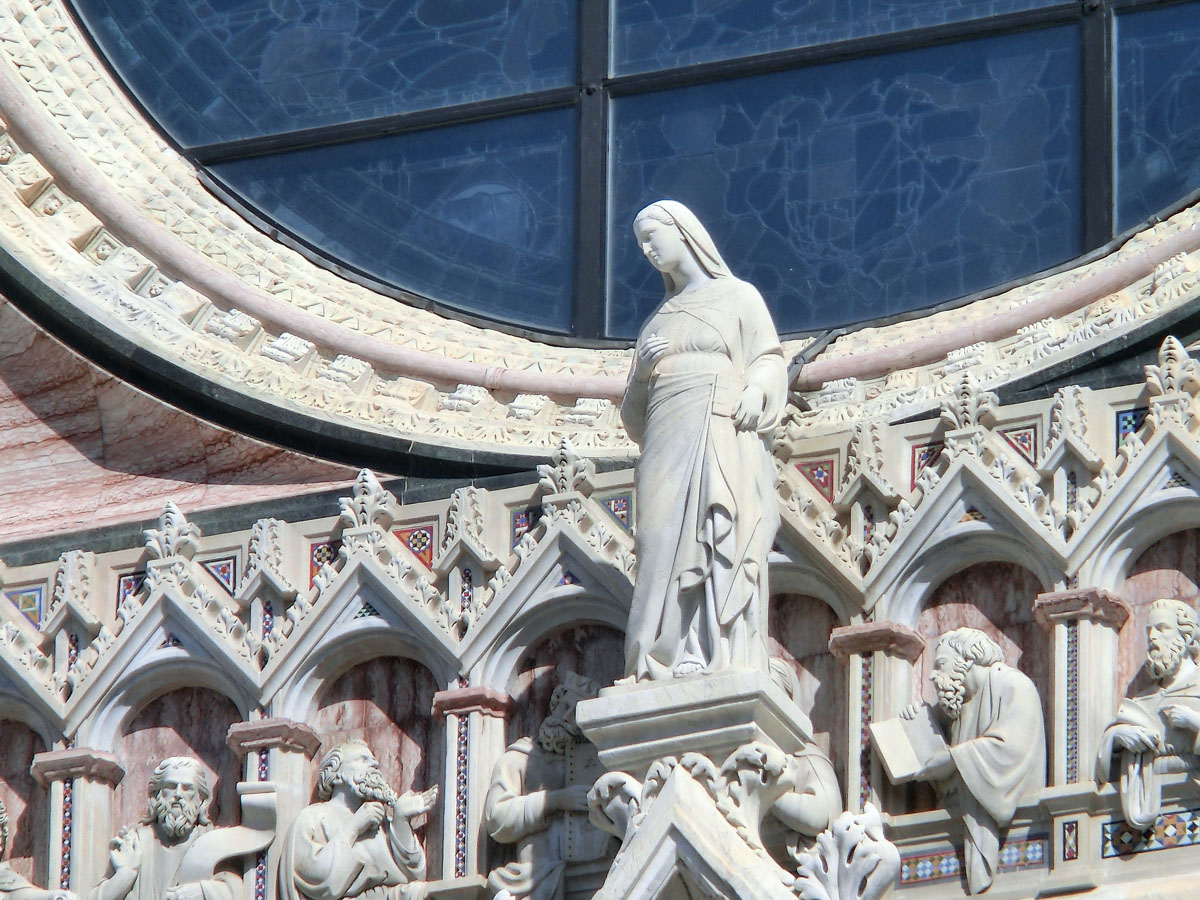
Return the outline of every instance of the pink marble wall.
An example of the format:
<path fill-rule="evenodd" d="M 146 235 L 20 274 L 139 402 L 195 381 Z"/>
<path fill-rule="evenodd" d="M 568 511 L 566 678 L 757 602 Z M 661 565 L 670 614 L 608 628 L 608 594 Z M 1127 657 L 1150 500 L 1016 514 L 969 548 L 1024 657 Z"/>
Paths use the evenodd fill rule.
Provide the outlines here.
<path fill-rule="evenodd" d="M 603 687 L 611 685 L 624 672 L 624 635 L 616 630 L 601 625 L 581 625 L 562 632 L 537 644 L 527 652 L 509 689 L 516 708 L 506 724 L 509 743 L 523 736 L 534 736 L 548 712 L 551 696 L 558 679 L 558 671 L 573 671 L 586 675 Z"/>
<path fill-rule="evenodd" d="M 40 329 L 0 296 L 0 496 L 7 498 L 0 510 L 0 542 L 156 517 L 170 498 L 187 512 L 270 499 L 346 486 L 354 479 L 354 471 L 264 444 L 214 426 L 148 396 L 95 367 Z"/>
<path fill-rule="evenodd" d="M 229 699 L 214 691 L 203 688 L 182 688 L 165 694 L 148 704 L 136 714 L 124 731 L 116 754 L 127 770 L 116 791 L 117 828 L 137 823 L 146 811 L 148 782 L 153 770 L 163 758 L 171 756 L 190 756 L 200 761 L 205 770 L 213 794 L 209 809 L 210 818 L 218 825 L 236 824 L 241 818 L 235 786 L 242 776 L 243 766 L 226 744 L 229 725 L 242 720 L 237 708 Z"/>
<path fill-rule="evenodd" d="M 412 660 L 394 657 L 380 657 L 355 666 L 330 685 L 320 698 L 318 711 L 311 724 L 323 742 L 311 768 L 313 781 L 322 756 L 340 742 L 352 738 L 365 739 L 380 762 L 384 776 L 398 790 L 423 789 L 436 784 L 441 786 L 445 752 L 444 719 L 431 716 L 433 696 L 437 689 L 432 675 L 424 666 Z M 430 871 L 436 871 L 439 861 L 436 841 L 429 838 L 439 834 L 439 803 L 429 815 L 423 830 Z M 413 822 L 420 828 L 421 820 Z"/>
<path fill-rule="evenodd" d="M 769 651 L 772 656 L 786 661 L 796 674 L 800 685 L 800 694 L 796 699 L 801 709 L 810 716 L 819 741 L 827 747 L 841 783 L 845 784 L 845 750 L 847 743 L 847 724 L 846 669 L 827 648 L 832 629 L 840 624 L 834 611 L 820 599 L 803 595 L 779 595 L 771 599 L 769 623 Z"/>
<path fill-rule="evenodd" d="M 0 719 L 0 733 L 3 737 L 3 751 L 0 755 L 0 795 L 9 815 L 9 831 L 8 860 L 14 870 L 41 886 L 46 883 L 47 849 L 49 842 L 49 792 L 40 786 L 30 773 L 30 766 L 35 754 L 47 749 L 40 737 L 23 723 Z"/>
<path fill-rule="evenodd" d="M 1146 652 L 1145 623 L 1149 605 L 1157 598 L 1177 598 L 1185 600 L 1195 607 L 1200 588 L 1200 530 L 1192 529 L 1167 536 L 1149 547 L 1132 566 L 1125 581 L 1122 595 L 1131 607 L 1131 616 L 1120 632 L 1118 650 L 1117 687 L 1120 697 L 1136 693 L 1149 686 L 1149 680 L 1141 671 Z"/>

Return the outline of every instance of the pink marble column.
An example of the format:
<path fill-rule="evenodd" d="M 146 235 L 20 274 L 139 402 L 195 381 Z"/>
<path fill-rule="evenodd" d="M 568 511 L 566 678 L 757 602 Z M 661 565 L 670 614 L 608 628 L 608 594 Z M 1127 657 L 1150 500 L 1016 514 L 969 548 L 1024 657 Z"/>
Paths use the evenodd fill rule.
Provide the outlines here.
<path fill-rule="evenodd" d="M 124 768 L 113 754 L 85 748 L 68 749 L 38 753 L 30 764 L 30 773 L 42 787 L 48 789 L 52 821 L 58 824 L 57 839 L 50 841 L 52 874 L 47 886 L 75 890 L 78 894 L 87 890 L 102 877 L 108 862 L 108 832 L 114 805 L 114 790 L 124 776 Z"/>

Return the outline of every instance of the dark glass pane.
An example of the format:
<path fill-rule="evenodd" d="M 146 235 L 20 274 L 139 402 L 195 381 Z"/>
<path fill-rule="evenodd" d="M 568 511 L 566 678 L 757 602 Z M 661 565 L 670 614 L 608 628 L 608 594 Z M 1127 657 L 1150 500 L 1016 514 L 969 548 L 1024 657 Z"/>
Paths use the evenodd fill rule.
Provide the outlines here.
<path fill-rule="evenodd" d="M 1193 3 L 1119 15 L 1116 26 L 1117 86 L 1116 230 L 1131 228 L 1200 186 L 1200 4 Z"/>
<path fill-rule="evenodd" d="M 216 174 L 264 215 L 332 257 L 386 282 L 465 311 L 546 330 L 568 331 L 573 266 L 576 141 L 573 110 L 556 110 L 354 143 L 231 162 L 212 167 Z"/>
<path fill-rule="evenodd" d="M 615 336 L 631 337 L 662 296 L 661 280 L 637 249 L 629 227 L 638 208 L 662 196 L 683 201 L 707 224 L 732 270 L 761 289 L 781 331 L 790 332 L 857 322 L 936 304 L 1063 262 L 1081 251 L 1079 40 L 1074 26 L 997 37 L 614 101 L 610 298 L 607 329 Z"/>
<path fill-rule="evenodd" d="M 613 66 L 615 74 L 626 74 L 725 59 L 973 19 L 1055 5 L 1063 0 L 770 0 L 613 0 Z"/>
<path fill-rule="evenodd" d="M 168 132 L 184 145 L 210 143 L 496 97 L 573 83 L 576 40 L 575 4 L 552 0 L 93 0 L 73 0 L 85 22 L 123 79 Z"/>

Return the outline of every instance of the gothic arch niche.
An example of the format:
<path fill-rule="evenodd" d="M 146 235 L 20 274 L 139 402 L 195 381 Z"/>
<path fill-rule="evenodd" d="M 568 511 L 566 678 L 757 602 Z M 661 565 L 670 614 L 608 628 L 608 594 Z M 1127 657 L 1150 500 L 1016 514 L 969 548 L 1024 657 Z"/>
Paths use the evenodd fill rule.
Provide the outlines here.
<path fill-rule="evenodd" d="M 1200 529 L 1190 529 L 1165 536 L 1146 549 L 1131 567 L 1125 580 L 1122 595 L 1131 608 L 1131 616 L 1120 632 L 1118 644 L 1117 686 L 1118 696 L 1123 697 L 1151 686 L 1142 671 L 1146 650 L 1145 623 L 1149 605 L 1158 598 L 1180 598 L 1195 607 L 1200 591 Z"/>
<path fill-rule="evenodd" d="M 514 702 L 514 711 L 507 723 L 507 744 L 521 737 L 535 735 L 544 717 L 548 714 L 550 699 L 557 681 L 557 672 L 570 670 L 586 675 L 602 687 L 610 685 L 624 672 L 624 635 L 620 632 L 604 625 L 586 624 L 566 629 L 540 641 L 526 652 L 511 683 L 509 692 Z"/>
<path fill-rule="evenodd" d="M 415 660 L 393 656 L 381 656 L 356 665 L 342 674 L 321 692 L 316 713 L 310 722 L 323 743 L 313 762 L 311 783 L 315 785 L 315 773 L 323 756 L 338 743 L 353 738 L 365 740 L 379 761 L 385 778 L 397 791 L 418 790 L 441 784 L 444 767 L 445 742 L 443 720 L 431 714 L 434 693 L 439 689 L 430 670 Z M 422 824 L 420 818 L 412 820 L 426 849 L 429 872 L 437 872 L 440 865 L 440 814 L 443 804 L 438 802 Z"/>
<path fill-rule="evenodd" d="M 848 723 L 845 666 L 838 661 L 828 649 L 830 634 L 841 623 L 830 605 L 815 597 L 799 594 L 781 594 L 771 598 L 768 630 L 770 655 L 786 662 L 796 674 L 801 689 L 795 701 L 810 718 L 819 743 L 830 756 L 841 785 L 845 784 L 845 759 Z"/>
<path fill-rule="evenodd" d="M 3 737 L 3 751 L 0 755 L 0 795 L 9 815 L 9 847 L 5 858 L 16 872 L 39 885 L 46 884 L 48 859 L 47 854 L 49 826 L 48 794 L 31 775 L 30 768 L 34 755 L 47 749 L 42 738 L 26 724 L 14 720 L 0 719 L 0 733 Z"/>
<path fill-rule="evenodd" d="M 225 744 L 229 726 L 243 718 L 233 701 L 213 690 L 197 686 L 173 690 L 152 700 L 133 716 L 122 731 L 118 756 L 127 770 L 117 789 L 117 828 L 137 824 L 146 811 L 148 782 L 156 765 L 167 756 L 188 756 L 196 758 L 203 766 L 213 793 L 208 812 L 216 825 L 235 824 L 241 819 L 236 787 L 241 775 L 240 761 Z"/>

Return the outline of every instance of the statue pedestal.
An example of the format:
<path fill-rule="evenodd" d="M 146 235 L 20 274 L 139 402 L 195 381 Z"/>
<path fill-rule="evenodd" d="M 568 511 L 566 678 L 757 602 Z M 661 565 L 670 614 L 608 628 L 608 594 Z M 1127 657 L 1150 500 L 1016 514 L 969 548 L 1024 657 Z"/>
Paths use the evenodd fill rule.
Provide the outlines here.
<path fill-rule="evenodd" d="M 811 721 L 767 674 L 747 669 L 679 679 L 616 685 L 602 690 L 597 698 L 578 703 L 576 719 L 587 738 L 598 748 L 600 761 L 610 770 L 621 770 L 641 779 L 652 761 L 689 752 L 703 753 L 719 766 L 732 751 L 749 742 L 766 741 L 791 754 L 813 741 Z"/>

